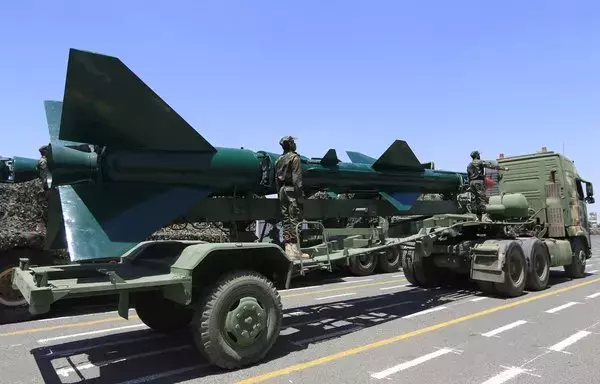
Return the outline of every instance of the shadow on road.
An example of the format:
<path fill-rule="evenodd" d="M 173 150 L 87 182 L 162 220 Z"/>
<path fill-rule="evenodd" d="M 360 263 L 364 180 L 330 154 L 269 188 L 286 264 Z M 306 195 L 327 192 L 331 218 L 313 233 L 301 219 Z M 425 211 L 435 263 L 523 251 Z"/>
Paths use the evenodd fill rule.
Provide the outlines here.
<path fill-rule="evenodd" d="M 188 331 L 176 334 L 164 335 L 145 329 L 136 331 L 37 348 L 31 351 L 46 384 L 54 384 L 81 381 L 92 383 L 142 383 L 150 380 L 154 383 L 171 383 L 217 375 L 225 371 L 207 365 L 204 358 L 198 353 Z M 350 300 L 285 309 L 282 330 L 277 342 L 263 364 L 305 349 L 312 345 L 395 320 L 414 313 L 444 305 L 479 294 L 467 284 L 463 287 L 427 289 L 413 288 L 398 292 Z M 563 272 L 551 271 L 551 285 L 558 285 L 571 280 L 565 277 Z"/>

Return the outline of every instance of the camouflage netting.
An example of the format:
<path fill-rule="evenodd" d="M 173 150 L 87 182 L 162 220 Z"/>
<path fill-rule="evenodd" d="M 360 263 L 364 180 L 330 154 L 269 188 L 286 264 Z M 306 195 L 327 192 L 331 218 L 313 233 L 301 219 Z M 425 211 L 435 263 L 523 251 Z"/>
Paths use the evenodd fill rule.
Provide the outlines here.
<path fill-rule="evenodd" d="M 11 249 L 25 247 L 36 249 L 42 249 L 44 242 L 44 228 L 40 227 L 40 223 L 44 223 L 47 210 L 47 206 L 40 180 L 35 180 L 29 182 L 17 184 L 0 184 L 0 251 L 5 251 Z"/>

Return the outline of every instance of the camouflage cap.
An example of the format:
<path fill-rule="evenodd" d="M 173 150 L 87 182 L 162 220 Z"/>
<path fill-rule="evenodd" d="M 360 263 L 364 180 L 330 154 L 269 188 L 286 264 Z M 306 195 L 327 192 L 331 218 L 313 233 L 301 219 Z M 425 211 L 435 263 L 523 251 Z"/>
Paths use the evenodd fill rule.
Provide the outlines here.
<path fill-rule="evenodd" d="M 478 150 L 474 150 L 476 151 L 472 151 L 470 155 L 473 159 L 479 156 L 480 156 L 480 154 Z"/>
<path fill-rule="evenodd" d="M 49 145 L 44 145 L 40 147 L 39 150 L 40 153 L 47 152 L 49 151 Z"/>
<path fill-rule="evenodd" d="M 279 144 L 283 146 L 285 142 L 295 142 L 296 140 L 296 138 L 291 136 L 285 136 L 280 139 Z"/>

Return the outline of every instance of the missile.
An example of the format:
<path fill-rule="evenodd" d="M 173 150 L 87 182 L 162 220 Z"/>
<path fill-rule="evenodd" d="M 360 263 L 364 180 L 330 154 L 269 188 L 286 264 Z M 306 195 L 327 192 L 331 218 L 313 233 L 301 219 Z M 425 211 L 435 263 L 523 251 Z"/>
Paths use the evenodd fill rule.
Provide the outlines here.
<path fill-rule="evenodd" d="M 35 159 L 20 157 L 4 157 L 0 156 L 0 183 L 20 183 L 33 180 L 39 177 L 39 173 L 37 169 L 37 160 Z"/>
<path fill-rule="evenodd" d="M 68 249 L 72 260 L 94 259 L 118 256 L 173 220 L 183 215 L 202 199 L 218 196 L 246 196 L 275 194 L 274 165 L 280 154 L 239 148 L 215 147 L 194 129 L 125 65 L 118 58 L 86 51 L 70 49 L 63 101 L 45 101 L 46 111 L 51 141 L 48 159 L 48 184 L 59 191 Z M 347 153 L 356 160 L 349 163 L 340 161 L 335 150 L 330 148 L 322 158 L 301 157 L 304 190 L 307 195 L 323 190 L 336 193 L 374 194 L 390 202 L 400 213 L 408 210 L 422 193 L 455 193 L 465 181 L 465 173 L 433 170 L 433 164 L 421 164 L 405 141 L 396 140 L 377 160 L 356 152 Z"/>

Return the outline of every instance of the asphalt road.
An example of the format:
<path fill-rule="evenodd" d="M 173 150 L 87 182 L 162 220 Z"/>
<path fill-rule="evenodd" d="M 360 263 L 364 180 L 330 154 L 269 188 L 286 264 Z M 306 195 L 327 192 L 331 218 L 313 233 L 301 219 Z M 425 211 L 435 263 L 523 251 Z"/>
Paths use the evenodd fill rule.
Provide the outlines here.
<path fill-rule="evenodd" d="M 168 383 L 394 383 L 398 382 L 459 384 L 542 383 L 596 384 L 600 382 L 600 304 L 600 252 L 596 251 L 587 268 L 589 276 L 575 280 L 566 279 L 561 269 L 552 273 L 550 288 L 542 292 L 530 293 L 515 299 L 502 299 L 483 296 L 471 288 L 423 290 L 411 287 L 401 273 L 371 276 L 366 278 L 349 277 L 337 282 L 281 291 L 285 309 L 284 328 L 272 352 L 264 363 L 244 370 L 227 372 L 206 366 L 192 345 L 188 334 L 166 337 L 152 332 L 137 319 L 132 309 L 130 321 L 120 319 L 115 312 L 68 315 L 28 322 L 0 326 L 0 383 L 7 383 Z M 595 236 L 593 249 L 600 250 L 600 237 Z"/>

